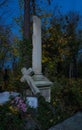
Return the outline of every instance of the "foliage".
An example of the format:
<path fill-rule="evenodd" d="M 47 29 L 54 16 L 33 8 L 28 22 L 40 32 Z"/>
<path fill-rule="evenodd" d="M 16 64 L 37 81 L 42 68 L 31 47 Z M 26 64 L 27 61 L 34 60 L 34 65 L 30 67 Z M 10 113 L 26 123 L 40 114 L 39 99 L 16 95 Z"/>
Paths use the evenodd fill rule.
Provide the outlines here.
<path fill-rule="evenodd" d="M 38 124 L 36 124 L 36 119 L 37 121 L 36 117 L 36 113 L 37 113 L 35 109 L 30 107 L 28 104 L 29 103 L 24 101 L 26 100 L 24 100 L 20 97 L 19 96 L 15 97 L 15 98 L 11 96 L 9 101 L 4 104 L 0 104 L 0 130 L 25 130 L 29 129 L 27 130 L 34 129 L 32 130 L 37 129 L 38 129 L 39 125 L 38 127 Z M 29 123 L 31 124 L 28 124 Z"/>
<path fill-rule="evenodd" d="M 13 97 L 11 96 L 9 101 L 4 104 L 0 104 L 0 130 L 26 130 L 25 125 L 26 127 L 27 120 L 31 120 L 28 118 L 31 117 L 31 116 L 33 109 L 29 107 L 31 106 L 27 105 L 29 104 L 24 102 L 26 101 L 21 98 L 23 97 L 16 96 L 18 97 Z"/>
<path fill-rule="evenodd" d="M 22 130 L 23 128 L 23 124 L 22 126 L 23 122 L 23 121 L 20 117 L 18 113 L 13 113 L 10 108 L 10 103 L 6 103 L 6 104 L 0 106 L 0 130 L 20 130 L 18 129 Z"/>
<path fill-rule="evenodd" d="M 32 57 L 32 45 L 30 40 L 22 40 L 24 41 L 20 41 L 19 44 L 19 48 L 20 60 L 22 67 L 24 66 L 28 68 L 30 65 L 31 67 L 32 62 L 31 64 L 32 59 L 31 55 Z M 30 56 L 30 57 L 29 58 L 29 56 Z"/>
<path fill-rule="evenodd" d="M 9 28 L 1 26 L 0 27 L 0 53 L 1 51 L 0 56 L 0 68 L 3 68 L 5 64 L 9 59 L 10 49 L 10 43 L 9 39 L 10 33 L 11 32 Z"/>
<path fill-rule="evenodd" d="M 77 58 L 79 46 L 81 42 L 81 38 L 79 38 L 79 29 L 78 24 L 79 26 L 79 21 L 81 20 L 79 14 L 74 12 L 69 12 L 69 13 L 63 16 L 54 16 L 50 21 L 50 25 L 44 30 L 43 41 L 43 60 L 42 58 L 43 63 L 43 67 L 45 67 L 49 73 L 51 78 L 52 74 L 55 76 L 61 74 L 65 75 L 67 77 L 76 77 L 77 75 Z M 54 70 L 54 75 L 53 72 L 53 68 Z"/>
<path fill-rule="evenodd" d="M 53 120 L 54 116 L 52 111 L 51 110 L 49 106 L 49 102 L 48 104 L 42 96 L 39 96 L 39 100 L 38 98 L 39 102 L 39 104 L 38 111 L 37 119 L 39 122 L 40 126 L 42 130 L 46 130 L 53 125 Z M 45 126 L 45 124 L 46 124 L 46 125 Z"/>
<path fill-rule="evenodd" d="M 82 63 L 78 63 L 78 75 L 81 79 L 82 77 Z"/>
<path fill-rule="evenodd" d="M 65 78 L 66 77 L 62 77 L 62 78 L 55 79 L 57 78 L 55 78 L 54 86 L 52 87 L 51 94 L 51 103 L 45 102 L 44 98 L 40 96 L 39 99 L 38 115 L 37 118 L 39 122 L 40 126 L 41 124 L 41 129 L 46 130 L 50 128 L 52 126 L 60 122 L 73 115 L 75 112 L 80 111 L 82 110 L 82 80 L 80 79 L 77 80 L 77 81 L 73 79 L 70 80 Z"/>
<path fill-rule="evenodd" d="M 52 89 L 52 102 L 53 106 L 57 109 L 57 112 L 59 108 L 60 117 L 60 119 L 63 114 L 63 118 L 65 116 L 70 116 L 76 112 L 82 110 L 82 92 L 81 94 L 82 88 L 82 80 L 79 79 L 75 80 L 73 79 L 69 80 L 64 77 L 65 78 L 62 78 L 58 79 L 58 81 L 54 83 L 54 87 Z"/>
<path fill-rule="evenodd" d="M 27 113 L 28 113 L 31 115 L 32 115 L 33 119 L 38 123 L 40 129 L 45 130 L 46 130 L 52 126 L 62 121 L 68 117 L 72 116 L 75 112 L 82 110 L 82 80 L 80 79 L 74 80 L 76 79 L 66 79 L 66 78 L 62 76 L 63 77 L 56 77 L 54 80 L 54 85 L 51 90 L 51 103 L 46 102 L 44 98 L 41 96 L 38 97 L 38 106 L 36 114 L 35 115 L 35 110 L 31 109 L 27 106 Z M 1 118 L 0 122 L 1 122 L 0 128 L 3 130 L 5 130 L 5 129 L 7 126 L 9 127 L 9 130 L 13 130 L 15 129 L 14 127 L 18 128 L 17 129 L 18 130 L 23 128 L 23 126 L 22 125 L 24 120 L 21 119 L 24 119 L 19 117 L 23 117 L 23 113 L 25 113 L 26 113 L 26 109 L 25 110 L 25 112 L 21 111 L 24 109 L 21 109 L 21 104 L 23 104 L 24 103 L 22 99 L 20 97 L 16 97 L 15 99 L 8 103 L 1 106 L 0 107 L 0 114 Z M 8 125 L 10 121 L 12 118 L 11 125 Z M 2 118 L 3 116 L 4 114 L 4 118 Z M 25 114 L 26 115 L 28 116 L 28 114 Z M 25 104 L 25 108 L 26 108 L 26 106 Z"/>

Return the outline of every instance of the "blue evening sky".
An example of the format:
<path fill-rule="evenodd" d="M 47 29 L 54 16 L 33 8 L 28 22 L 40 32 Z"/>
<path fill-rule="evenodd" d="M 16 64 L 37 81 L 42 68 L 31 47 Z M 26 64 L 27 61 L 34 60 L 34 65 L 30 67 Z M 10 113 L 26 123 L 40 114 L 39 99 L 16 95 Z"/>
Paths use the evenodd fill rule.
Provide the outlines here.
<path fill-rule="evenodd" d="M 65 14 L 70 11 L 76 11 L 82 15 L 82 0 L 50 0 L 52 1 L 50 7 L 48 4 L 47 0 L 43 0 L 42 4 L 42 8 L 43 8 L 50 11 L 50 12 L 55 13 L 56 13 L 55 7 L 57 7 L 57 5 L 60 9 L 61 13 Z M 18 16 L 21 12 L 20 8 L 19 7 L 18 0 L 8 0 L 10 1 L 9 4 L 6 5 L 6 8 L 5 6 L 1 8 L 0 9 L 0 13 L 3 12 L 4 12 L 3 19 L 3 24 L 11 25 L 12 27 L 12 28 L 14 35 L 18 35 L 18 32 L 19 28 L 16 24 L 13 18 L 15 17 L 19 17 Z M 5 11 L 9 13 L 8 14 L 6 13 L 5 12 Z M 38 1 L 40 0 L 36 0 Z"/>
<path fill-rule="evenodd" d="M 71 10 L 74 11 L 78 11 L 81 15 L 82 13 L 82 0 L 53 0 L 52 5 L 50 6 L 54 7 L 52 6 L 57 4 L 62 7 L 61 8 L 61 9 L 63 13 L 65 13 Z"/>

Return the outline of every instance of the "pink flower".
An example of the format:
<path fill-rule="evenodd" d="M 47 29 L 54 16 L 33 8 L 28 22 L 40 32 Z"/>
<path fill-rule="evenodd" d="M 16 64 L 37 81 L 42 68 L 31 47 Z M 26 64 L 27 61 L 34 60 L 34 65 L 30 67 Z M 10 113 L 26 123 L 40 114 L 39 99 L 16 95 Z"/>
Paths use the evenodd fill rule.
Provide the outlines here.
<path fill-rule="evenodd" d="M 19 104 L 22 104 L 24 102 L 21 98 L 19 101 Z"/>
<path fill-rule="evenodd" d="M 17 102 L 20 98 L 21 97 L 16 97 L 15 99 Z"/>
<path fill-rule="evenodd" d="M 25 101 L 20 98 L 21 97 L 16 97 L 11 103 L 19 110 L 23 111 L 21 112 L 26 112 L 27 110 L 27 105 L 23 102 Z"/>

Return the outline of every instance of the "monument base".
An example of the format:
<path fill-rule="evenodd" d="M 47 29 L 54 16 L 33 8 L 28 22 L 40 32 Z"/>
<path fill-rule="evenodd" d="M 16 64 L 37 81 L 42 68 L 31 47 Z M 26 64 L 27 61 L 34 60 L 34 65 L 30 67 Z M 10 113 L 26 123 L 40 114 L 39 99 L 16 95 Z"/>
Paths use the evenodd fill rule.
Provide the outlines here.
<path fill-rule="evenodd" d="M 32 76 L 32 78 L 35 84 L 40 91 L 41 95 L 44 97 L 47 102 L 50 102 L 51 98 L 51 90 L 52 82 L 50 81 L 44 76 L 42 74 L 38 75 L 34 74 L 36 75 Z"/>
<path fill-rule="evenodd" d="M 34 81 L 39 81 L 44 79 L 44 76 L 41 74 L 36 74 L 32 76 L 32 77 Z"/>

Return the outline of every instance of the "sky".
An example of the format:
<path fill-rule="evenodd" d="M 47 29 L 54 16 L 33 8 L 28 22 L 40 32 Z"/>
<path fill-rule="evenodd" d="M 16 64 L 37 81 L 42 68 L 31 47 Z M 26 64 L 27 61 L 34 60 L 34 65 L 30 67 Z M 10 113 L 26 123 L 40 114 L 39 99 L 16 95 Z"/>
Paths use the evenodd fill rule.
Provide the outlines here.
<path fill-rule="evenodd" d="M 67 13 L 65 12 L 71 11 L 69 10 L 80 12 L 78 13 L 82 14 L 82 0 L 51 0 L 53 1 L 51 5 L 53 8 L 53 5 L 59 5 L 61 7 L 62 13 Z"/>
<path fill-rule="evenodd" d="M 50 0 L 52 1 L 50 6 L 49 4 L 48 6 L 48 4 L 47 0 L 43 0 L 42 4 L 42 8 L 47 9 L 45 10 L 49 10 L 50 13 L 51 11 L 54 15 L 56 12 L 56 8 L 58 7 L 60 9 L 61 13 L 65 14 L 70 11 L 76 11 L 80 13 L 82 16 L 82 0 Z M 5 6 L 1 8 L 0 9 L 0 13 L 3 12 L 4 12 L 4 10 L 8 12 L 4 13 L 3 18 L 4 19 L 2 23 L 4 24 L 11 25 L 13 32 L 14 35 L 18 35 L 18 32 L 19 28 L 16 23 L 14 19 L 15 16 L 15 18 L 18 17 L 21 12 L 20 8 L 19 7 L 18 0 L 8 0 L 10 1 L 9 4 L 6 5 L 6 8 Z M 0 0 L 0 1 L 4 1 L 2 0 Z"/>
<path fill-rule="evenodd" d="M 20 13 L 20 9 L 18 5 L 18 0 L 9 0 L 8 4 L 7 1 L 5 5 L 5 6 L 0 7 L 0 17 L 1 15 L 0 23 L 4 26 L 10 26 L 12 29 L 14 34 L 15 34 L 19 33 L 16 31 L 19 29 L 14 19 L 14 18 L 18 17 Z M 0 0 L 0 2 L 2 1 L 4 0 Z"/>

